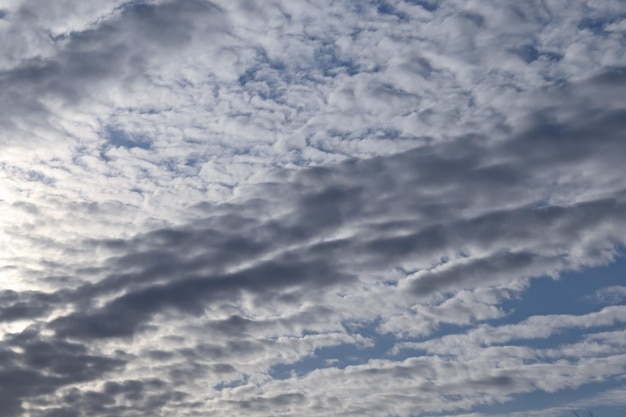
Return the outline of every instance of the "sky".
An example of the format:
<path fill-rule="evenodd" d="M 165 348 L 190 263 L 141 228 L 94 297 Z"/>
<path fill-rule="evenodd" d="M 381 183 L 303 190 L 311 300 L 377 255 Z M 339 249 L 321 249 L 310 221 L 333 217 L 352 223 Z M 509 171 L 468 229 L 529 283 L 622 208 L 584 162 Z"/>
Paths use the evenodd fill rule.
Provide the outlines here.
<path fill-rule="evenodd" d="M 626 413 L 626 181 L 626 3 L 622 0 L 215 0 L 97 0 L 1 0 L 0 9 L 0 414 L 4 417 L 218 417 L 339 416 L 392 417 L 563 417 L 590 411 L 597 417 L 619 417 Z"/>

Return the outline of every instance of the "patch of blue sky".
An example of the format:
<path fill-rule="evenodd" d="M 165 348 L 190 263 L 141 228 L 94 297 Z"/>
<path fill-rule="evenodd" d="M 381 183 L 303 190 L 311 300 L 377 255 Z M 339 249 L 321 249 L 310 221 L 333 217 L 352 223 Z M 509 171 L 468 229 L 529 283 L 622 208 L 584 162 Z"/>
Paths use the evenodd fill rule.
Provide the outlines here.
<path fill-rule="evenodd" d="M 524 45 L 519 47 L 510 49 L 510 52 L 517 56 L 525 62 L 530 63 L 537 60 L 540 56 L 539 51 L 532 45 Z"/>
<path fill-rule="evenodd" d="M 546 65 L 551 65 L 559 62 L 563 59 L 564 55 L 561 53 L 550 50 L 536 47 L 537 45 L 528 44 L 517 47 L 508 49 L 509 52 L 517 56 L 527 64 L 531 64 L 538 61 Z M 566 85 L 568 81 L 562 74 L 548 72 L 542 74 L 546 81 L 550 81 L 558 85 Z"/>
<path fill-rule="evenodd" d="M 546 278 L 533 279 L 528 289 L 517 299 L 512 299 L 504 302 L 502 306 L 509 314 L 504 318 L 492 322 L 496 324 L 501 324 L 518 322 L 533 315 L 568 314 L 580 315 L 590 313 L 599 310 L 600 304 L 593 302 L 593 296 L 597 291 L 610 286 L 626 284 L 626 258 L 621 257 L 608 265 L 563 273 L 558 279 Z"/>
<path fill-rule="evenodd" d="M 399 19 L 400 21 L 404 21 L 408 20 L 408 16 L 404 13 L 396 9 L 393 5 L 386 1 L 380 0 L 377 6 L 377 12 L 382 15 L 386 15 L 393 16 Z"/>
<path fill-rule="evenodd" d="M 591 31 L 595 35 L 601 35 L 606 34 L 605 29 L 608 24 L 614 23 L 623 19 L 626 17 L 626 13 L 620 13 L 622 14 L 617 14 L 609 18 L 601 18 L 587 17 L 581 20 L 578 24 L 578 30 L 587 30 Z"/>
<path fill-rule="evenodd" d="M 561 61 L 559 60 L 563 59 L 563 55 L 562 54 L 549 51 L 541 50 L 543 51 L 539 51 L 539 55 L 538 59 L 542 59 L 547 61 L 556 62 Z"/>
<path fill-rule="evenodd" d="M 435 11 L 439 8 L 439 4 L 438 1 L 434 0 L 405 0 L 407 3 L 417 5 L 430 12 L 434 12 Z"/>
<path fill-rule="evenodd" d="M 404 349 L 397 352 L 392 352 L 392 348 L 401 340 L 393 334 L 389 333 L 382 334 L 377 331 L 380 321 L 376 321 L 355 327 L 347 325 L 352 334 L 358 334 L 369 339 L 373 342 L 373 346 L 363 347 L 352 344 L 344 344 L 317 349 L 314 354 L 299 361 L 289 364 L 278 364 L 272 367 L 269 372 L 272 377 L 278 379 L 287 379 L 292 375 L 303 376 L 317 369 L 330 368 L 344 369 L 349 366 L 366 364 L 373 359 L 392 359 L 396 361 L 402 361 L 410 358 L 427 354 L 425 351 L 414 349 Z M 455 333 L 462 327 L 467 326 L 442 325 L 432 334 L 425 338 L 403 338 L 402 341 L 417 341 L 435 338 Z"/>
<path fill-rule="evenodd" d="M 597 291 L 610 286 L 624 284 L 624 272 L 626 265 L 626 259 L 620 258 L 615 262 L 605 266 L 587 269 L 582 271 L 565 273 L 559 280 L 544 278 L 532 280 L 529 288 L 517 299 L 505 301 L 503 306 L 511 312 L 504 318 L 488 321 L 493 326 L 514 324 L 536 315 L 564 314 L 581 315 L 599 311 L 603 306 L 593 301 L 592 297 Z M 390 349 L 401 340 L 392 334 L 381 334 L 377 332 L 378 321 L 356 326 L 346 325 L 350 332 L 369 338 L 374 344 L 370 347 L 361 347 L 351 344 L 345 344 L 317 349 L 313 355 L 291 364 L 279 364 L 272 367 L 269 374 L 274 378 L 287 379 L 293 374 L 302 376 L 316 369 L 335 367 L 342 369 L 351 365 L 364 364 L 373 359 L 391 358 L 399 361 L 428 354 L 420 349 L 404 349 L 392 354 Z M 565 328 L 548 337 L 507 341 L 508 345 L 526 346 L 535 349 L 557 349 L 561 346 L 582 341 L 586 334 L 618 329 L 620 325 L 602 326 L 592 329 Z M 461 334 L 472 325 L 441 324 L 428 336 L 413 338 L 402 338 L 402 342 L 421 342 L 431 339 L 435 339 L 451 334 Z M 605 388 L 597 388 L 601 391 Z"/>
<path fill-rule="evenodd" d="M 327 42 L 323 42 L 315 52 L 315 62 L 318 66 L 319 71 L 326 77 L 333 77 L 340 73 L 344 73 L 350 76 L 356 75 L 363 70 L 354 62 L 341 56 L 335 43 Z"/>
<path fill-rule="evenodd" d="M 284 65 L 276 63 L 273 67 L 267 62 L 252 67 L 247 70 L 239 77 L 238 81 L 241 87 L 257 95 L 264 100 L 270 100 L 279 103 L 283 102 L 283 97 L 286 91 L 286 86 L 285 82 L 287 77 Z"/>
<path fill-rule="evenodd" d="M 190 167 L 194 168 L 198 167 L 203 163 L 205 162 L 206 158 L 205 158 L 200 155 L 196 153 L 192 153 L 192 154 L 187 156 L 183 163 L 187 166 Z"/>
<path fill-rule="evenodd" d="M 289 364 L 278 364 L 272 367 L 269 372 L 273 379 L 286 379 L 290 377 L 294 374 L 298 376 L 303 376 L 317 369 L 330 368 L 335 368 L 344 369 L 349 366 L 356 365 L 365 364 L 371 359 L 391 358 L 390 350 L 397 341 L 394 335 L 390 334 L 381 335 L 376 332 L 377 322 L 351 329 L 352 333 L 357 333 L 365 337 L 369 338 L 374 342 L 372 346 L 363 347 L 352 344 L 344 344 L 320 348 L 315 351 L 314 354 L 297 362 Z"/>
<path fill-rule="evenodd" d="M 142 136 L 132 135 L 122 130 L 117 129 L 113 128 L 106 128 L 106 134 L 109 144 L 115 147 L 132 148 L 151 149 L 151 141 L 147 138 Z"/>
<path fill-rule="evenodd" d="M 216 390 L 220 391 L 224 389 L 234 388 L 242 386 L 248 383 L 249 377 L 250 376 L 246 376 L 243 378 L 234 380 L 224 381 L 223 381 L 212 387 Z"/>
<path fill-rule="evenodd" d="M 182 175 L 189 174 L 194 175 L 198 173 L 198 169 L 191 165 L 187 165 L 185 160 L 173 157 L 162 159 L 160 166 L 170 172 Z"/>
<path fill-rule="evenodd" d="M 131 0 L 131 1 L 124 3 L 119 6 L 116 7 L 115 10 L 145 10 L 149 9 L 150 6 L 146 1 L 142 0 Z"/>

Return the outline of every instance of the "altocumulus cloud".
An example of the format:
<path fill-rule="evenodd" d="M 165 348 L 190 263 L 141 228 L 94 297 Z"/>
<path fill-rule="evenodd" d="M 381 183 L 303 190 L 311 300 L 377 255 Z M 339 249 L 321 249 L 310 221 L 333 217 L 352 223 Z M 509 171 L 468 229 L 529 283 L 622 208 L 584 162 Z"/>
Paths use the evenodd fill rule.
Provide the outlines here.
<path fill-rule="evenodd" d="M 443 1 L 127 2 L 15 1 L 0 10 L 1 57 L 0 222 L 0 327 L 0 411 L 6 416 L 283 416 L 559 415 L 570 407 L 601 406 L 608 416 L 623 407 L 625 365 L 623 277 L 614 271 L 626 241 L 626 191 L 622 173 L 626 157 L 625 7 L 621 1 L 524 1 L 515 3 Z"/>

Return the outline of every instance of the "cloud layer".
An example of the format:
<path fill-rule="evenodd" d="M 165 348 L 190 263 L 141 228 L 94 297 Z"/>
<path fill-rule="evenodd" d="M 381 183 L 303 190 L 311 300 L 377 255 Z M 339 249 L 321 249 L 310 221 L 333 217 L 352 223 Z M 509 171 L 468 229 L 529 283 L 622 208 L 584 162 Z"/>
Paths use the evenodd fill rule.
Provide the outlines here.
<path fill-rule="evenodd" d="M 625 370 L 623 280 L 610 283 L 590 277 L 591 293 L 555 304 L 582 303 L 581 311 L 546 313 L 526 296 L 544 276 L 567 288 L 569 273 L 618 262 L 626 237 L 626 192 L 621 171 L 626 158 L 625 6 L 619 1 L 532 1 L 515 3 L 446 1 L 322 2 L 115 2 L 9 2 L 0 14 L 0 128 L 0 208 L 5 214 L 0 222 L 0 323 L 0 413 L 7 416 L 364 415 L 368 416 L 495 415 L 524 395 L 568 392 L 591 386 L 606 387 L 587 400 L 622 407 Z M 531 404 L 518 412 L 553 415 L 566 409 L 568 404 Z M 532 308 L 520 317 L 509 306 L 517 301 Z"/>

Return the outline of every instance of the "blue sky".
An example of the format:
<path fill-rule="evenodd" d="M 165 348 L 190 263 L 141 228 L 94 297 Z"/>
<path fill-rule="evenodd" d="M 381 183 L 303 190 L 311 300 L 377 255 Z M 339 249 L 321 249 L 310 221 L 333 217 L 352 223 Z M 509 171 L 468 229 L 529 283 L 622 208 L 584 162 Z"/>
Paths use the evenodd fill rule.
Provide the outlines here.
<path fill-rule="evenodd" d="M 623 168 L 626 158 L 626 7 L 621 0 L 428 1 L 240 0 L 59 1 L 8 0 L 0 8 L 0 415 L 11 417 L 256 416 L 479 417 L 562 417 L 591 410 L 598 417 L 618 417 L 626 411 L 626 292 L 625 271 L 626 201 Z"/>

